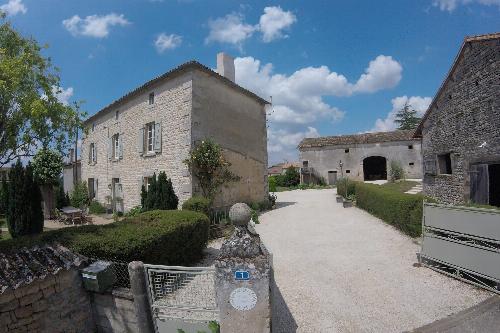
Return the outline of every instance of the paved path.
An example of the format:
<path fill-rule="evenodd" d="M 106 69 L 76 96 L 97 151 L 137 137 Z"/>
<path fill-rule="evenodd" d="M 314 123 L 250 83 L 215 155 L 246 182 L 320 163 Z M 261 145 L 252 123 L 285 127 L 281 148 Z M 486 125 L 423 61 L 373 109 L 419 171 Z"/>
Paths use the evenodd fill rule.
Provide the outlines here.
<path fill-rule="evenodd" d="M 276 290 L 275 332 L 399 332 L 411 330 L 472 306 L 488 298 L 492 294 L 425 268 L 413 267 L 419 247 L 415 241 L 374 217 L 357 208 L 344 208 L 335 202 L 335 190 L 298 190 L 278 193 L 278 208 L 262 215 L 257 229 L 266 245 L 274 255 Z"/>

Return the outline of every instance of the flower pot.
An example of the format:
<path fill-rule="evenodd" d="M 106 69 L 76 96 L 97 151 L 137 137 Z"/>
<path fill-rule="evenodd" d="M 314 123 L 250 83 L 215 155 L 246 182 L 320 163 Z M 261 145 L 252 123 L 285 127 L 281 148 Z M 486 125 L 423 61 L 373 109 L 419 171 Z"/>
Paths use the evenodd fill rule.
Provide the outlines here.
<path fill-rule="evenodd" d="M 353 201 L 349 200 L 344 200 L 343 202 L 343 206 L 344 208 L 348 208 L 353 206 Z"/>
<path fill-rule="evenodd" d="M 338 203 L 342 203 L 343 201 L 343 197 L 339 195 L 337 195 L 336 198 L 336 202 Z"/>

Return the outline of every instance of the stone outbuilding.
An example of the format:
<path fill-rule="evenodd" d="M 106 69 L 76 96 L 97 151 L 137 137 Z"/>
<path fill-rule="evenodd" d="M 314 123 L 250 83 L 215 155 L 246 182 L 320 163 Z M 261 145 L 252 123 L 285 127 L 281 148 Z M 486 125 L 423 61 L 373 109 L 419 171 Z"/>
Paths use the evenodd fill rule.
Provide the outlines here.
<path fill-rule="evenodd" d="M 422 138 L 422 147 L 424 170 L 423 190 L 425 194 L 445 203 L 458 204 L 470 202 L 500 206 L 500 32 L 486 35 L 466 37 L 451 68 L 429 107 L 415 133 L 416 138 Z"/>
<path fill-rule="evenodd" d="M 398 162 L 404 170 L 407 178 L 420 179 L 422 175 L 421 170 L 421 140 L 413 137 L 414 130 L 397 130 L 397 131 L 321 137 L 315 138 L 306 138 L 302 140 L 298 147 L 302 165 L 301 170 L 301 183 L 314 183 L 322 179 L 328 184 L 335 184 L 340 177 L 346 177 L 358 181 L 387 179 L 391 161 Z"/>
<path fill-rule="evenodd" d="M 201 194 L 201 190 L 191 175 L 184 161 L 193 147 L 203 140 L 210 138 L 223 148 L 225 157 L 232 165 L 231 170 L 240 177 L 240 181 L 225 188 L 216 201 L 217 206 L 229 206 L 236 202 L 257 202 L 267 198 L 267 140 L 265 107 L 268 102 L 252 92 L 245 89 L 235 83 L 234 59 L 220 52 L 217 59 L 217 72 L 195 61 L 188 62 L 146 83 L 113 102 L 86 120 L 87 134 L 82 142 L 82 180 L 88 183 L 90 197 L 119 211 L 127 211 L 140 204 L 141 186 L 147 187 L 152 176 L 163 170 L 171 180 L 180 205 L 194 194 Z"/>

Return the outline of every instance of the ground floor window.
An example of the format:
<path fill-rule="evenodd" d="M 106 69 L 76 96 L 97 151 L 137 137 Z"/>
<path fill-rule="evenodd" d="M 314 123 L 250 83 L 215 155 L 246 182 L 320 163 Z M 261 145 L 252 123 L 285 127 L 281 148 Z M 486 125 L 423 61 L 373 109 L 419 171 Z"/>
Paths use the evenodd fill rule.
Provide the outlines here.
<path fill-rule="evenodd" d="M 438 166 L 439 174 L 452 174 L 451 153 L 448 153 L 444 154 L 438 155 Z"/>
<path fill-rule="evenodd" d="M 149 191 L 149 188 L 151 184 L 153 177 L 144 177 L 143 180 L 143 184 L 145 188 L 146 192 Z"/>

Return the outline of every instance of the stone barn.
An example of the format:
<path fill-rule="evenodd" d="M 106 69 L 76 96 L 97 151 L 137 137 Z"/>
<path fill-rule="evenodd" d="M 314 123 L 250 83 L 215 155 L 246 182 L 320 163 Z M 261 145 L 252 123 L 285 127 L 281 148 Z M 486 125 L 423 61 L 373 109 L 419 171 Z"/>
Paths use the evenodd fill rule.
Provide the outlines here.
<path fill-rule="evenodd" d="M 423 189 L 425 194 L 445 203 L 458 204 L 470 202 L 500 206 L 500 33 L 490 34 L 465 38 L 456 58 L 445 79 L 434 98 L 415 133 L 415 138 L 422 138 L 422 147 L 424 166 L 424 174 Z"/>
<path fill-rule="evenodd" d="M 352 135 L 332 136 L 313 138 L 305 138 L 298 146 L 302 165 L 301 170 L 301 183 L 315 183 L 321 180 L 328 184 L 335 184 L 338 178 L 345 176 L 351 179 L 360 181 L 369 180 L 382 180 L 387 179 L 391 161 L 398 162 L 404 170 L 407 178 L 413 178 L 420 179 L 422 175 L 421 170 L 421 140 L 413 137 L 414 130 L 398 130 L 389 132 L 368 133 Z"/>

